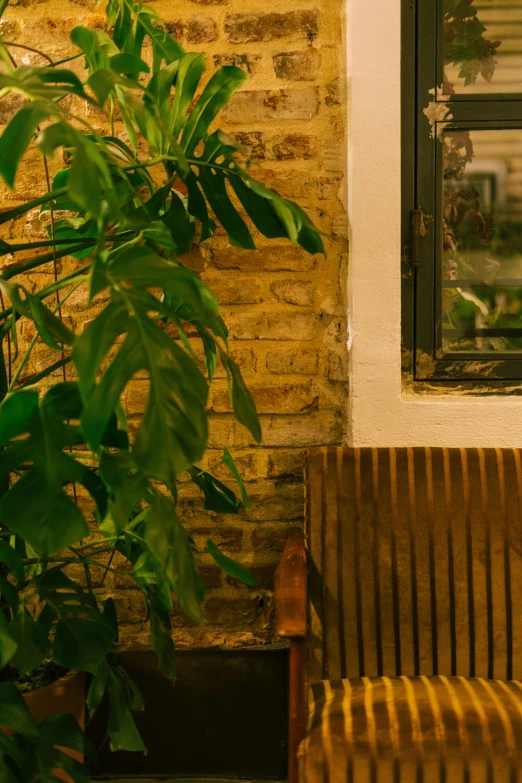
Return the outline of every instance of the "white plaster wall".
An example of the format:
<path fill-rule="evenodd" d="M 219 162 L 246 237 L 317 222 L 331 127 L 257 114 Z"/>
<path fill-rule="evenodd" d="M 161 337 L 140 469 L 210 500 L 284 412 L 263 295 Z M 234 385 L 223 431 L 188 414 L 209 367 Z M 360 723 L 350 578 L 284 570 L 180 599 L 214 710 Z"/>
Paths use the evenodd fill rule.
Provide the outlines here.
<path fill-rule="evenodd" d="M 348 292 L 349 302 L 350 400 L 348 433 L 351 445 L 383 446 L 417 445 L 522 447 L 522 397 L 480 397 L 430 396 L 401 393 L 400 350 L 401 338 L 400 305 L 401 288 L 400 265 L 400 0 L 347 0 L 348 86 L 348 197 L 350 250 Z"/>

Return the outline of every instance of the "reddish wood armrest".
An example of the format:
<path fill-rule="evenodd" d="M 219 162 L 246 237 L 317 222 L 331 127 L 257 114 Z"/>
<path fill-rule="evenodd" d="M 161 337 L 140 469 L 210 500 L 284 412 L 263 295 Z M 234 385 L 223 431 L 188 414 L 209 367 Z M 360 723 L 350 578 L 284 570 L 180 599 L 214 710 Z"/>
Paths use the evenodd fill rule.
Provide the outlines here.
<path fill-rule="evenodd" d="M 275 574 L 276 631 L 280 637 L 290 639 L 289 692 L 288 783 L 298 783 L 298 763 L 297 754 L 299 746 L 305 735 L 305 690 L 306 668 L 307 593 L 307 558 L 303 535 L 297 535 L 288 539 L 279 565 Z"/>
<path fill-rule="evenodd" d="M 279 637 L 293 639 L 306 637 L 307 613 L 307 558 L 303 535 L 297 535 L 289 538 L 286 543 L 280 563 L 275 572 L 276 631 Z"/>

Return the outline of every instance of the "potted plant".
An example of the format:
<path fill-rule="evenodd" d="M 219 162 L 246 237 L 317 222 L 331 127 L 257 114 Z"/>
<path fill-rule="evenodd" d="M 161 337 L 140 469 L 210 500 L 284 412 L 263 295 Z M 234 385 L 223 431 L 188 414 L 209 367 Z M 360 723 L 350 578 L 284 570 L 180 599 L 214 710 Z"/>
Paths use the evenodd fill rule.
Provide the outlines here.
<path fill-rule="evenodd" d="M 52 770 L 78 782 L 90 779 L 80 755 L 87 747 L 77 720 L 69 712 L 33 719 L 12 678 L 36 670 L 47 660 L 64 671 L 88 673 L 90 680 L 86 703 L 91 716 L 107 693 L 110 704 L 108 731 L 112 749 L 145 750 L 131 714 L 144 706 L 142 697 L 113 652 L 118 642 L 118 620 L 113 599 L 101 600 L 97 591 L 107 572 L 126 570 L 146 598 L 151 642 L 166 676 L 175 680 L 175 658 L 169 616 L 175 600 L 188 617 L 202 621 L 205 590 L 199 573 L 194 543 L 178 519 L 176 508 L 179 486 L 192 481 L 203 494 L 205 509 L 234 514 L 249 501 L 231 454 L 225 448 L 222 459 L 239 489 L 240 498 L 209 471 L 198 467 L 207 445 L 207 397 L 217 364 L 226 371 L 234 416 L 260 442 L 261 432 L 254 402 L 228 349 L 227 332 L 214 294 L 182 260 L 194 244 L 211 238 L 218 221 L 234 247 L 255 248 L 251 228 L 268 238 L 286 237 L 310 253 L 324 252 L 319 233 L 302 209 L 253 179 L 237 155 L 243 151 L 233 138 L 209 126 L 247 76 L 237 67 L 222 67 L 202 84 L 206 63 L 203 53 L 186 53 L 152 8 L 130 0 L 108 0 L 106 32 L 77 26 L 70 34 L 79 54 L 40 66 L 18 64 L 8 45 L 1 43 L 0 99 L 22 96 L 23 102 L 0 136 L 0 175 L 16 195 L 16 174 L 26 155 L 40 154 L 46 193 L 1 213 L 0 334 L 4 361 L 0 363 L 0 727 L 0 778 L 7 783 L 54 779 Z M 138 428 L 130 432 L 121 403 L 122 394 L 137 373 L 148 379 L 148 396 Z M 60 315 L 67 297 L 83 292 L 86 324 L 75 332 Z M 17 221 L 37 210 L 47 233 L 29 242 L 15 241 Z M 253 578 L 209 541 L 206 549 L 226 572 L 252 585 Z M 34 330 L 29 344 L 19 348 L 20 333 Z M 31 355 L 38 348 L 39 371 L 31 367 Z"/>

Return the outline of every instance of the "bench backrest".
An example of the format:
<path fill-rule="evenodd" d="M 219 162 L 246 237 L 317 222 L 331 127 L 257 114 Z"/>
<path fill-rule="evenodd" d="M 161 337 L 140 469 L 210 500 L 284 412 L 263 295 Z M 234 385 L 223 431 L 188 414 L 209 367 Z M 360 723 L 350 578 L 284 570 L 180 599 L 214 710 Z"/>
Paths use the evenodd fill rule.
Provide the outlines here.
<path fill-rule="evenodd" d="M 522 679 L 522 449 L 366 448 L 315 448 L 308 451 L 306 486 L 307 512 L 307 540 L 310 556 L 310 578 L 309 675 L 313 679 L 383 675 L 445 674 L 507 679 Z"/>

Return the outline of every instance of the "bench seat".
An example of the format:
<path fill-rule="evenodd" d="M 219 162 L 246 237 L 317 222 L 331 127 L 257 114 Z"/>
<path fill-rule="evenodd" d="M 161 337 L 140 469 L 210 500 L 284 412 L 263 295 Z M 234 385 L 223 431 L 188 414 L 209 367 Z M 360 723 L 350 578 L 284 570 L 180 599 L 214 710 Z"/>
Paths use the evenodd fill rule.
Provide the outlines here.
<path fill-rule="evenodd" d="M 314 682 L 309 689 L 309 722 L 307 735 L 299 751 L 300 783 L 394 783 L 454 781 L 474 783 L 516 783 L 522 762 L 522 686 L 521 682 L 445 676 L 391 677 L 384 676 Z"/>

